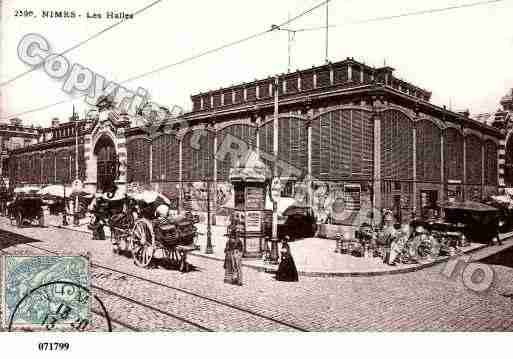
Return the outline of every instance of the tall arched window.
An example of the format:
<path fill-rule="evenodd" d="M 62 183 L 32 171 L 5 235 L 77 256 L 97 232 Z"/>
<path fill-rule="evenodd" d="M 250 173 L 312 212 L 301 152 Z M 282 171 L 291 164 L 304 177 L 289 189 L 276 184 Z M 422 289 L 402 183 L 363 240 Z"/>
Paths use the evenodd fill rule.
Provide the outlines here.
<path fill-rule="evenodd" d="M 417 181 L 426 182 L 437 182 L 441 181 L 441 130 L 432 122 L 428 120 L 422 120 L 416 124 L 416 175 Z"/>
<path fill-rule="evenodd" d="M 153 140 L 152 145 L 152 163 L 153 169 L 152 171 L 153 181 L 178 181 L 179 177 L 179 141 L 175 135 L 171 134 L 165 134 Z"/>
<path fill-rule="evenodd" d="M 445 180 L 456 180 L 463 181 L 463 136 L 460 131 L 454 128 L 446 128 L 444 135 L 444 166 Z"/>
<path fill-rule="evenodd" d="M 382 114 L 381 129 L 381 174 L 383 179 L 404 180 L 413 180 L 413 126 L 412 122 L 404 113 L 394 110 L 390 111 L 386 111 Z"/>
<path fill-rule="evenodd" d="M 278 147 L 278 158 L 298 170 L 306 174 L 307 168 L 307 159 L 308 153 L 307 140 L 307 129 L 304 122 L 297 118 L 282 118 L 279 120 Z"/>
<path fill-rule="evenodd" d="M 496 143 L 491 140 L 487 140 L 485 143 L 485 185 L 496 186 L 498 181 L 498 171 L 497 166 L 498 168 L 498 147 Z M 511 186 L 511 183 L 506 183 L 506 186 Z"/>
<path fill-rule="evenodd" d="M 322 114 L 312 121 L 312 176 L 319 178 L 331 179 L 348 178 L 372 178 L 373 156 L 373 124 L 371 113 L 363 110 L 349 109 L 339 109 Z"/>
<path fill-rule="evenodd" d="M 472 134 L 473 135 L 469 135 L 465 138 L 466 154 L 466 184 L 481 184 L 482 180 L 482 153 L 481 140 L 476 135 Z"/>
<path fill-rule="evenodd" d="M 224 128 L 218 132 L 218 151 L 223 145 L 223 141 L 227 141 L 227 135 L 232 136 L 244 143 L 245 148 L 250 149 L 254 148 L 256 144 L 256 131 L 255 127 L 244 124 L 235 124 Z M 228 180 L 230 167 L 232 168 L 236 159 L 232 158 L 230 153 L 226 155 L 226 156 L 218 161 L 218 168 L 217 172 L 218 180 Z M 267 147 L 264 151 L 268 153 L 272 155 L 272 136 L 270 139 L 270 151 L 268 152 Z M 272 130 L 272 121 L 270 124 Z"/>
<path fill-rule="evenodd" d="M 184 181 L 203 181 L 208 177 L 213 178 L 214 158 L 214 132 L 209 130 L 197 129 L 196 130 L 190 131 L 183 137 L 182 144 L 182 173 Z"/>
<path fill-rule="evenodd" d="M 127 178 L 128 182 L 150 183 L 150 141 L 145 138 L 136 138 L 130 140 L 127 144 Z"/>

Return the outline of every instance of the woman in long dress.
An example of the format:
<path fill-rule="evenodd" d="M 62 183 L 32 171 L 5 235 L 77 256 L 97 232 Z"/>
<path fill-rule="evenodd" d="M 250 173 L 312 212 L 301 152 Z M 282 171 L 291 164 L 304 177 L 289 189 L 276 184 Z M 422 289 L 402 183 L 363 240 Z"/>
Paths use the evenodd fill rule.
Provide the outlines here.
<path fill-rule="evenodd" d="M 225 274 L 224 281 L 225 283 L 241 285 L 243 284 L 242 266 L 242 260 L 243 244 L 241 240 L 236 235 L 236 225 L 233 220 L 228 228 L 228 234 L 227 234 L 229 238 L 226 243 L 225 250 L 225 259 L 224 264 Z"/>
<path fill-rule="evenodd" d="M 288 244 L 286 240 L 282 243 L 281 252 L 281 259 L 276 276 L 276 280 L 283 281 L 294 282 L 298 281 L 298 274 L 297 269 Z"/>
<path fill-rule="evenodd" d="M 230 248 L 230 239 L 231 241 L 230 237 L 226 243 L 226 244 L 224 252 L 225 252 L 225 258 L 223 268 L 224 266 L 225 271 L 224 282 L 227 283 L 231 284 L 233 279 L 233 266 L 231 252 L 229 248 Z"/>
<path fill-rule="evenodd" d="M 224 281 L 225 283 L 241 285 L 243 284 L 242 265 L 242 256 L 243 246 L 242 241 L 234 236 L 230 236 L 230 237 L 226 243 L 225 252 L 225 259 L 224 264 L 225 274 Z"/>

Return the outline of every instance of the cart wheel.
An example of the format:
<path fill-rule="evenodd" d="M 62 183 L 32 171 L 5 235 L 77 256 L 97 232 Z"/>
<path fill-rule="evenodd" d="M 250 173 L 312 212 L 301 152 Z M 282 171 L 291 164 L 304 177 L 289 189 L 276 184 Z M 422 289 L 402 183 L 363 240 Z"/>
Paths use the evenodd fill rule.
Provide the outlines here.
<path fill-rule="evenodd" d="M 18 212 L 16 215 L 16 223 L 17 227 L 22 227 L 23 220 L 21 212 Z"/>
<path fill-rule="evenodd" d="M 147 267 L 150 263 L 153 257 L 155 249 L 153 230 L 151 223 L 145 219 L 137 220 L 132 231 L 131 239 L 132 241 L 131 246 L 132 250 L 132 254 L 134 259 L 135 264 L 141 267 Z"/>

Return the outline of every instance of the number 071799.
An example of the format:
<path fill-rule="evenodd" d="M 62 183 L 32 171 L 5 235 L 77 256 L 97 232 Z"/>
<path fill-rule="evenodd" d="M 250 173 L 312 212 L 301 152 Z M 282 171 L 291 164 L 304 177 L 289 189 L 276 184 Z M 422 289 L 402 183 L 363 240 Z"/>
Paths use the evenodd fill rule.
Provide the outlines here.
<path fill-rule="evenodd" d="M 70 344 L 66 342 L 40 342 L 39 344 L 38 342 L 38 347 L 39 351 L 66 351 L 70 349 Z"/>

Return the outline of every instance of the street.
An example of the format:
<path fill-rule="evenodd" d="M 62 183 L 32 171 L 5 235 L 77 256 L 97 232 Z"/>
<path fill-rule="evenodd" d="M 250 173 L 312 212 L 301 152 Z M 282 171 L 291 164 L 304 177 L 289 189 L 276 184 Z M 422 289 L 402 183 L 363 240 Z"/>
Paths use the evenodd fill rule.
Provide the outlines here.
<path fill-rule="evenodd" d="M 483 260 L 495 271 L 495 279 L 491 288 L 484 293 L 479 294 L 466 289 L 458 275 L 451 279 L 441 274 L 444 263 L 410 273 L 363 277 L 301 277 L 298 283 L 276 282 L 271 274 L 244 267 L 245 283 L 241 288 L 223 283 L 223 263 L 211 259 L 191 256 L 189 260 L 195 269 L 188 273 L 182 273 L 161 263 L 151 269 L 142 269 L 135 266 L 131 258 L 113 254 L 108 241 L 91 241 L 89 235 L 64 229 L 27 227 L 19 228 L 9 225 L 5 218 L 0 218 L 0 250 L 2 254 L 76 254 L 89 252 L 92 260 L 91 277 L 92 290 L 105 305 L 115 330 L 214 331 L 320 331 L 332 330 L 353 331 L 421 331 L 430 330 L 453 331 L 500 331 L 513 329 L 513 270 L 512 248 Z M 98 305 L 93 302 L 93 329 L 105 330 Z M 473 255 L 479 257 L 479 251 Z"/>

